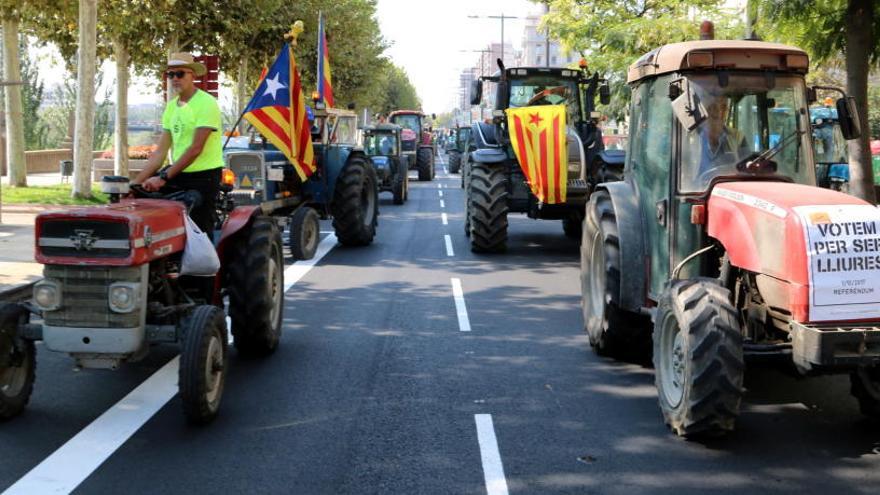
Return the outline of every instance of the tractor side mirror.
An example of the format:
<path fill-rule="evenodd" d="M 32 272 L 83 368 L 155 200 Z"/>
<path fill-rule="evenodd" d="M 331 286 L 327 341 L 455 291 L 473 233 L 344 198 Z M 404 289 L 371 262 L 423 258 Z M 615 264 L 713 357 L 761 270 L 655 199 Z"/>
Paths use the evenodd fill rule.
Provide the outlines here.
<path fill-rule="evenodd" d="M 809 104 L 815 103 L 818 99 L 817 94 L 817 89 L 813 87 L 808 87 L 806 92 L 807 102 Z"/>
<path fill-rule="evenodd" d="M 606 105 L 610 104 L 610 89 L 608 83 L 604 83 L 599 86 L 599 99 L 601 104 Z"/>
<path fill-rule="evenodd" d="M 470 101 L 471 105 L 480 105 L 482 98 L 482 93 L 483 87 L 482 80 L 478 79 L 472 81 L 470 90 L 471 97 Z"/>
<path fill-rule="evenodd" d="M 850 140 L 855 139 L 861 136 L 861 125 L 857 108 L 856 109 L 854 97 L 846 96 L 836 100 L 836 106 L 841 133 L 846 140 Z"/>
<path fill-rule="evenodd" d="M 689 131 L 694 129 L 707 119 L 707 112 L 696 93 L 692 92 L 686 79 L 681 79 L 670 83 L 669 93 L 672 100 L 672 106 L 673 112 L 681 124 Z"/>
<path fill-rule="evenodd" d="M 509 100 L 509 88 L 510 82 L 506 79 L 501 79 L 497 84 L 496 98 L 496 102 L 495 109 L 503 110 L 507 109 Z"/>

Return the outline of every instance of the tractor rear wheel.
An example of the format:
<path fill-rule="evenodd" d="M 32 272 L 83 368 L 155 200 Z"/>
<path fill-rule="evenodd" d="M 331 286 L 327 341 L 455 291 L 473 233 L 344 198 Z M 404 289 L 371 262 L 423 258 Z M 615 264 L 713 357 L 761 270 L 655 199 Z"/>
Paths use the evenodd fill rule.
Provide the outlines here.
<path fill-rule="evenodd" d="M 480 163 L 473 163 L 469 169 L 469 177 L 467 193 L 467 219 L 471 241 L 471 251 L 480 253 L 501 252 L 506 250 L 508 222 L 507 217 L 508 213 L 506 175 L 501 167 L 494 167 Z"/>
<path fill-rule="evenodd" d="M 732 430 L 740 408 L 744 368 L 742 337 L 736 309 L 730 301 L 730 292 L 710 278 L 675 282 L 661 297 L 654 327 L 654 352 L 655 382 L 658 392 L 660 408 L 667 424 L 677 435 L 686 437 L 721 434 Z"/>
<path fill-rule="evenodd" d="M 195 424 L 205 424 L 214 419 L 218 413 L 224 387 L 227 362 L 227 332 L 225 319 L 222 309 L 212 305 L 201 305 L 195 307 L 181 323 L 183 337 L 179 370 L 179 390 L 183 405 L 185 415 L 188 421 Z"/>
<path fill-rule="evenodd" d="M 229 310 L 236 349 L 242 354 L 248 356 L 262 356 L 271 354 L 277 347 L 280 339 L 283 313 L 283 272 L 284 268 L 281 236 L 276 222 L 270 217 L 258 217 L 253 222 L 250 229 L 244 232 L 235 245 L 234 258 L 231 262 L 229 286 Z"/>
<path fill-rule="evenodd" d="M 562 219 L 563 230 L 566 237 L 576 240 L 580 240 L 582 236 L 582 229 L 583 217 L 577 213 L 573 213 L 568 217 Z"/>
<path fill-rule="evenodd" d="M 10 419 L 20 414 L 25 408 L 33 390 L 36 364 L 34 341 L 24 340 L 17 335 L 19 326 L 28 323 L 29 311 L 20 305 L 11 303 L 1 303 L 0 308 L 0 421 Z"/>
<path fill-rule="evenodd" d="M 356 157 L 349 160 L 341 172 L 337 180 L 331 210 L 333 217 L 333 226 L 339 242 L 347 246 L 362 246 L 370 244 L 375 236 L 378 213 L 378 194 L 375 170 L 362 158 Z"/>
<path fill-rule="evenodd" d="M 450 173 L 459 173 L 461 165 L 461 155 L 458 153 L 452 153 L 448 155 L 448 169 Z"/>
<path fill-rule="evenodd" d="M 586 209 L 586 216 L 582 227 L 580 272 L 584 328 L 594 349 L 600 355 L 637 361 L 646 361 L 650 355 L 650 323 L 642 316 L 622 309 L 618 306 L 621 282 L 620 236 L 615 212 L 609 194 L 605 191 L 596 191 L 591 197 Z"/>
<path fill-rule="evenodd" d="M 880 366 L 874 366 L 872 367 L 862 367 L 851 373 L 850 377 L 851 387 L 851 393 L 858 401 L 862 414 L 874 420 L 880 420 Z"/>
<path fill-rule="evenodd" d="M 317 212 L 313 208 L 307 207 L 301 207 L 294 212 L 290 217 L 289 224 L 289 244 L 291 252 L 295 260 L 308 260 L 313 258 L 316 251 L 319 239 L 319 220 Z"/>
<path fill-rule="evenodd" d="M 420 181 L 431 181 L 434 177 L 434 159 L 432 150 L 429 148 L 419 148 L 416 157 L 416 167 L 418 170 L 418 177 Z"/>
<path fill-rule="evenodd" d="M 393 204 L 398 205 L 404 204 L 407 199 L 408 179 L 408 175 L 405 170 L 400 170 L 397 175 L 394 185 L 392 188 L 393 200 Z M 400 166 L 401 169 L 404 167 Z"/>

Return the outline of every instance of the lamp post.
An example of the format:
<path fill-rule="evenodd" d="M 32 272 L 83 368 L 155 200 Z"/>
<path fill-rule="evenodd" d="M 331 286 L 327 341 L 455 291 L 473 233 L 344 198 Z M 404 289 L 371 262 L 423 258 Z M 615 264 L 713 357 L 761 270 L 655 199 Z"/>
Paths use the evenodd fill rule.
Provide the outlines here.
<path fill-rule="evenodd" d="M 486 16 L 474 15 L 469 15 L 466 17 L 473 19 L 485 18 L 492 19 L 499 19 L 501 23 L 501 47 L 500 45 L 501 53 L 501 60 L 504 61 L 504 21 L 507 19 L 520 19 L 516 16 L 507 16 L 501 12 L 501 15 L 490 15 Z"/>

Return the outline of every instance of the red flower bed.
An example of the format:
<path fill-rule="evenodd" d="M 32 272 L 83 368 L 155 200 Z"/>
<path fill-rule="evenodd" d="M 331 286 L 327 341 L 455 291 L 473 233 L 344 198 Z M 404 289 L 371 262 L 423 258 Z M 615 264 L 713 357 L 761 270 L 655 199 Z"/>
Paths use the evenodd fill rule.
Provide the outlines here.
<path fill-rule="evenodd" d="M 153 144 L 154 145 L 149 145 L 133 146 L 129 147 L 128 154 L 129 159 L 146 159 L 157 149 L 157 145 Z M 111 147 L 111 149 L 104 151 L 100 158 L 111 159 L 115 157 L 115 151 Z"/>

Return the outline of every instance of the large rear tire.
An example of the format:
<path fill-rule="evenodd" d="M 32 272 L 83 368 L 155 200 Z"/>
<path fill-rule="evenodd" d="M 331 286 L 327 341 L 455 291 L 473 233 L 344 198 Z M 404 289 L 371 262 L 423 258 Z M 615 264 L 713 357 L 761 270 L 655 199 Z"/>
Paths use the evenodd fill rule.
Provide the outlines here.
<path fill-rule="evenodd" d="M 231 262 L 229 286 L 229 310 L 236 349 L 245 356 L 262 356 L 271 354 L 277 347 L 280 339 L 283 315 L 283 256 L 281 236 L 276 222 L 271 217 L 259 217 L 254 220 L 250 229 L 242 234 L 235 246 L 234 258 Z"/>
<path fill-rule="evenodd" d="M 655 382 L 658 392 L 660 408 L 666 423 L 677 435 L 686 437 L 721 434 L 733 430 L 740 408 L 744 368 L 742 337 L 736 309 L 730 302 L 730 292 L 713 280 L 699 279 L 675 282 L 661 297 L 654 328 L 654 352 Z"/>
<path fill-rule="evenodd" d="M 880 366 L 875 366 L 871 367 L 862 367 L 852 372 L 850 376 L 851 388 L 851 393 L 858 401 L 861 413 L 866 416 L 874 420 L 880 420 Z"/>
<path fill-rule="evenodd" d="M 461 166 L 461 157 L 460 153 L 452 153 L 447 155 L 448 157 L 448 169 L 450 173 L 459 173 Z"/>
<path fill-rule="evenodd" d="M 33 341 L 21 339 L 18 335 L 18 328 L 28 322 L 29 311 L 20 305 L 11 303 L 0 303 L 0 421 L 10 419 L 22 413 L 26 407 L 33 390 L 36 364 L 35 353 L 35 347 Z"/>
<path fill-rule="evenodd" d="M 400 205 L 406 203 L 407 197 L 408 175 L 406 170 L 399 170 L 393 187 L 392 186 L 393 204 Z M 398 168 L 403 169 L 403 165 Z"/>
<path fill-rule="evenodd" d="M 621 280 L 620 236 L 615 213 L 609 194 L 605 191 L 593 192 L 587 207 L 582 229 L 581 246 L 581 286 L 584 327 L 591 345 L 599 355 L 636 361 L 646 361 L 650 358 L 651 344 L 649 321 L 640 315 L 619 308 Z"/>
<path fill-rule="evenodd" d="M 338 241 L 347 246 L 362 246 L 370 244 L 373 240 L 376 230 L 378 213 L 378 194 L 375 170 L 365 161 L 358 157 L 354 157 L 344 167 L 337 180 L 331 210 L 333 217 L 333 225 Z"/>
<path fill-rule="evenodd" d="M 434 157 L 431 148 L 419 148 L 417 152 L 416 161 L 416 167 L 418 170 L 418 177 L 420 181 L 431 181 L 434 177 Z"/>
<path fill-rule="evenodd" d="M 195 424 L 204 424 L 213 420 L 218 413 L 224 387 L 227 364 L 227 332 L 224 314 L 220 308 L 210 305 L 201 305 L 195 307 L 192 311 L 181 323 L 183 338 L 180 358 L 179 375 L 179 390 L 183 405 L 185 415 L 188 421 Z"/>
<path fill-rule="evenodd" d="M 500 166 L 495 167 L 480 163 L 473 163 L 469 168 L 469 177 L 467 195 L 468 205 L 467 209 L 469 229 L 471 244 L 471 251 L 479 253 L 492 253 L 506 251 L 506 246 L 508 225 L 507 182 L 506 175 Z"/>
<path fill-rule="evenodd" d="M 289 244 L 291 252 L 295 260 L 308 260 L 313 258 L 316 251 L 319 239 L 319 220 L 317 212 L 313 208 L 307 207 L 301 207 L 291 215 L 289 223 Z"/>

